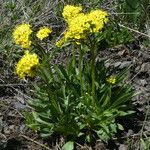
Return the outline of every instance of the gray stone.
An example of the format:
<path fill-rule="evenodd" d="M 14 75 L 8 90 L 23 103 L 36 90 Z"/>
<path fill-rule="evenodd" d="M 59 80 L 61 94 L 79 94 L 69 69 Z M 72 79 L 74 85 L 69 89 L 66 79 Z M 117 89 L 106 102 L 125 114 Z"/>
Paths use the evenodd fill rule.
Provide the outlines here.
<path fill-rule="evenodd" d="M 124 63 L 123 61 L 119 67 L 121 69 L 128 67 L 132 64 L 132 61 L 124 61 Z"/>
<path fill-rule="evenodd" d="M 128 150 L 128 149 L 127 145 L 122 144 L 119 146 L 119 150 Z"/>
<path fill-rule="evenodd" d="M 144 72 L 148 72 L 150 75 L 150 64 L 148 63 L 143 63 L 141 66 L 141 70 L 139 71 Z"/>
<path fill-rule="evenodd" d="M 115 64 L 114 62 L 114 67 L 119 67 L 121 64 L 121 62 L 116 62 Z"/>
<path fill-rule="evenodd" d="M 144 86 L 148 85 L 147 81 L 144 79 L 140 79 L 142 80 L 138 80 L 140 81 L 140 85 Z"/>

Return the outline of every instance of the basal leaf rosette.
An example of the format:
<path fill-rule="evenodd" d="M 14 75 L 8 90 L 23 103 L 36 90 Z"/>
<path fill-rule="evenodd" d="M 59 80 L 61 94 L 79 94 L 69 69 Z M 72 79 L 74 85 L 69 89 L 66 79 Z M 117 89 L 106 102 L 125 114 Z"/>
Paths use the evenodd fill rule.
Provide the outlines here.
<path fill-rule="evenodd" d="M 15 69 L 16 75 L 17 73 L 20 78 L 24 78 L 28 76 L 29 77 L 33 77 L 35 75 L 35 71 L 36 69 L 39 65 L 39 59 L 37 55 L 38 54 L 32 53 L 34 54 L 29 53 L 28 49 L 23 56 L 16 65 L 16 71 Z"/>
<path fill-rule="evenodd" d="M 13 32 L 13 38 L 16 44 L 21 46 L 23 48 L 28 48 L 32 45 L 31 44 L 30 36 L 32 32 L 31 27 L 29 24 L 25 23 L 24 23 L 22 24 L 21 24 L 15 27 L 14 31 Z"/>

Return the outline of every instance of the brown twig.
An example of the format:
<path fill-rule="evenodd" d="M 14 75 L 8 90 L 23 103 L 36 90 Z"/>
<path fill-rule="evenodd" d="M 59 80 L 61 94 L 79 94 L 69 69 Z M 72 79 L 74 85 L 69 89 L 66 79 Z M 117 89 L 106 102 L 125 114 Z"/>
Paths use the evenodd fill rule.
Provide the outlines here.
<path fill-rule="evenodd" d="M 126 26 L 122 25 L 123 24 L 118 24 L 119 26 L 127 29 L 131 31 L 132 32 L 134 32 L 143 36 L 150 38 L 150 36 L 144 33 L 139 31 Z"/>
<path fill-rule="evenodd" d="M 40 146 L 46 149 L 47 150 L 52 150 L 46 146 L 45 145 L 38 142 L 32 139 L 31 138 L 21 134 L 20 136 L 26 139 L 27 140 L 39 145 Z"/>

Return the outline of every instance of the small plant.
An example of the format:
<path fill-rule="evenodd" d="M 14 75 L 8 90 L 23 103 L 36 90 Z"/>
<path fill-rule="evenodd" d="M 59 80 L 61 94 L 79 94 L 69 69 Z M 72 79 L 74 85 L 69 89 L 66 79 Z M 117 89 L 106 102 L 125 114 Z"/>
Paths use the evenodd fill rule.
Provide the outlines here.
<path fill-rule="evenodd" d="M 40 132 L 42 137 L 47 137 L 53 135 L 61 135 L 65 138 L 66 142 L 69 141 L 64 147 L 72 147 L 69 149 L 73 149 L 73 142 L 79 138 L 83 139 L 87 142 L 91 142 L 97 138 L 107 142 L 111 138 L 117 133 L 118 129 L 123 130 L 123 126 L 116 121 L 116 118 L 130 114 L 131 114 L 130 107 L 131 99 L 134 95 L 134 91 L 130 85 L 125 82 L 127 74 L 127 69 L 115 74 L 110 69 L 105 66 L 105 61 L 103 60 L 98 61 L 97 56 L 99 52 L 99 46 L 102 40 L 106 40 L 106 36 L 107 28 L 105 28 L 109 22 L 108 13 L 99 9 L 91 11 L 87 13 L 82 13 L 82 7 L 68 5 L 65 6 L 62 14 L 66 23 L 67 28 L 61 39 L 57 40 L 56 44 L 53 44 L 50 51 L 43 47 L 48 37 L 52 30 L 50 27 L 42 27 L 35 35 L 35 31 L 31 31 L 31 26 L 27 24 L 20 25 L 15 28 L 13 34 L 15 42 L 23 48 L 28 48 L 30 51 L 25 51 L 24 55 L 16 65 L 16 72 L 20 78 L 32 77 L 36 76 L 40 77 L 40 81 L 34 84 L 34 100 L 29 100 L 29 105 L 33 108 L 32 113 L 26 112 L 25 118 L 28 126 L 36 131 Z M 71 55 L 67 60 L 65 64 L 54 64 L 53 62 L 56 56 L 63 50 L 68 50 L 69 48 Z"/>

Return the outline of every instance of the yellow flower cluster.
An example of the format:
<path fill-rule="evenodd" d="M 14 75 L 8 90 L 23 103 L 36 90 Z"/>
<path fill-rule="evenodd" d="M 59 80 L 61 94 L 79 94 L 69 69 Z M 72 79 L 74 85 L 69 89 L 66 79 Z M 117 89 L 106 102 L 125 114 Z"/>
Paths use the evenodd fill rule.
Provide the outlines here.
<path fill-rule="evenodd" d="M 80 39 L 84 39 L 85 38 L 91 33 L 95 33 L 100 31 L 108 21 L 108 16 L 107 12 L 97 9 L 98 10 L 93 10 L 89 13 L 81 13 L 82 9 L 81 7 L 77 7 L 69 5 L 65 6 L 62 14 L 65 20 L 67 21 L 68 27 L 65 33 L 64 32 L 64 37 L 65 41 L 73 40 L 78 43 Z"/>
<path fill-rule="evenodd" d="M 24 55 L 19 61 L 16 66 L 16 72 L 19 76 L 21 78 L 25 78 L 27 76 L 32 77 L 34 76 L 34 72 L 37 67 L 39 64 L 39 60 L 37 54 L 33 53 L 35 54 L 30 54 L 28 50 L 26 50 Z"/>
<path fill-rule="evenodd" d="M 117 83 L 116 82 L 116 78 L 114 76 L 110 76 L 110 77 L 106 79 L 108 83 L 113 84 Z"/>
<path fill-rule="evenodd" d="M 23 48 L 29 48 L 31 44 L 30 37 L 30 36 L 32 32 L 31 28 L 29 24 L 23 24 L 16 26 L 16 27 L 13 32 L 13 36 L 15 43 L 19 45 Z"/>
<path fill-rule="evenodd" d="M 93 10 L 88 14 L 89 22 L 91 25 L 92 31 L 90 32 L 99 32 L 104 26 L 108 21 L 108 17 L 106 16 L 108 16 L 107 12 L 100 10 Z"/>
<path fill-rule="evenodd" d="M 89 33 L 90 25 L 88 21 L 88 16 L 82 13 L 81 14 L 77 14 L 79 15 L 73 19 L 71 19 L 73 20 L 69 22 L 68 29 L 65 34 L 64 36 L 66 40 L 71 39 L 79 40 L 80 39 L 85 38 L 85 36 Z"/>
<path fill-rule="evenodd" d="M 47 27 L 44 27 L 40 28 L 41 29 L 37 32 L 36 36 L 41 40 L 42 40 L 47 37 L 48 37 L 51 32 L 52 32 L 52 29 Z"/>
<path fill-rule="evenodd" d="M 67 22 L 70 22 L 73 18 L 77 17 L 78 14 L 82 11 L 82 7 L 78 7 L 70 5 L 66 5 L 63 10 L 63 13 L 62 14 L 64 18 Z"/>

